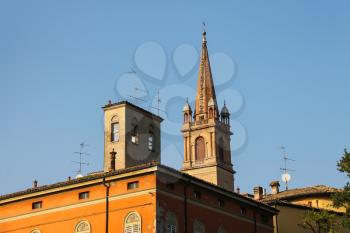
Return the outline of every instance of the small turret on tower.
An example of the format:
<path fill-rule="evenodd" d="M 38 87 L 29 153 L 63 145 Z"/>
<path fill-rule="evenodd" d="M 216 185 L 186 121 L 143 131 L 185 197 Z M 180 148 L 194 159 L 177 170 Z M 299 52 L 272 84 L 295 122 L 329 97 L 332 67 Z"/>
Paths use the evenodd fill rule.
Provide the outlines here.
<path fill-rule="evenodd" d="M 186 99 L 186 102 L 183 108 L 183 114 L 184 118 L 183 121 L 184 123 L 188 123 L 192 122 L 192 111 L 190 106 L 188 102 L 188 99 Z"/>
<path fill-rule="evenodd" d="M 231 124 L 230 123 L 230 114 L 228 108 L 226 107 L 226 103 L 224 100 L 224 105 L 222 109 L 220 114 L 221 118 L 221 122 L 227 125 Z"/>

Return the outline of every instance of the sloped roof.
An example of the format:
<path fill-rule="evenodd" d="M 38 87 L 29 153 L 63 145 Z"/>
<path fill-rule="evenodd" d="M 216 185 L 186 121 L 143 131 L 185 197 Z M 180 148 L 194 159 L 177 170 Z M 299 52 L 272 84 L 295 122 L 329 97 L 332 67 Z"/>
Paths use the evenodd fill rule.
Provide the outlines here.
<path fill-rule="evenodd" d="M 178 175 L 183 178 L 190 178 L 193 182 L 197 182 L 205 187 L 210 189 L 216 192 L 220 192 L 227 195 L 231 198 L 247 203 L 252 206 L 260 208 L 264 208 L 272 213 L 276 213 L 279 211 L 265 203 L 262 203 L 255 200 L 225 189 L 204 180 L 195 177 L 183 172 L 179 171 L 175 169 L 161 164 L 157 162 L 151 162 L 145 164 L 123 169 L 107 172 L 98 172 L 85 176 L 81 178 L 56 183 L 48 185 L 39 186 L 35 188 L 31 188 L 21 191 L 0 196 L 0 203 L 8 199 L 20 197 L 29 194 L 37 195 L 42 191 L 53 190 L 57 188 L 65 187 L 69 187 L 75 184 L 84 183 L 84 182 L 97 180 L 106 177 L 110 177 L 116 175 L 137 171 L 143 170 L 154 167 L 157 170 L 162 167 L 166 171 L 170 172 L 174 175 Z"/>
<path fill-rule="evenodd" d="M 334 193 L 341 191 L 341 189 L 339 189 L 323 185 L 316 185 L 318 186 L 313 186 L 309 187 L 294 189 L 283 191 L 277 194 L 270 194 L 265 197 L 261 200 L 264 203 L 271 203 L 275 201 L 279 201 L 284 200 L 282 201 L 287 201 L 307 196 L 326 195 L 328 196 Z"/>

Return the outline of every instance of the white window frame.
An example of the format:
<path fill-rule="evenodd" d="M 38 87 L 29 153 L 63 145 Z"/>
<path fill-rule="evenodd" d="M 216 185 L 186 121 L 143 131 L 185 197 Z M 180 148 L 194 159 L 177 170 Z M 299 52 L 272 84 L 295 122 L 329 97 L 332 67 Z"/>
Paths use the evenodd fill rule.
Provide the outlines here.
<path fill-rule="evenodd" d="M 77 233 L 91 233 L 91 226 L 89 222 L 85 220 L 81 220 L 83 221 L 80 221 L 76 224 L 74 232 Z M 83 229 L 82 231 L 77 228 L 79 228 L 81 224 L 86 224 L 88 227 L 88 229 Z"/>
<path fill-rule="evenodd" d="M 138 212 L 132 211 L 134 212 L 130 212 L 125 218 L 124 225 L 124 233 L 142 233 L 142 221 L 141 216 Z M 134 222 L 128 223 L 128 218 L 132 215 L 136 215 L 138 217 L 138 221 L 136 222 Z"/>

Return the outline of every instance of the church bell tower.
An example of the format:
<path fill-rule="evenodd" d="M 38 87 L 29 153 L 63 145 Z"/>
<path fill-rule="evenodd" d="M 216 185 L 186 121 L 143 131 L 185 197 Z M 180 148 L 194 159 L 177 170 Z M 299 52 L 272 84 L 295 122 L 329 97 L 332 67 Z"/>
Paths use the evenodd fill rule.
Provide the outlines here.
<path fill-rule="evenodd" d="M 193 113 L 190 105 L 187 100 L 183 109 L 183 125 L 182 130 L 184 142 L 184 158 L 182 171 L 231 191 L 234 191 L 234 173 L 233 166 L 231 162 L 230 137 L 232 133 L 230 130 L 230 124 L 229 120 L 230 114 L 225 103 L 220 113 L 219 113 L 209 59 L 206 37 L 206 31 L 203 32 L 201 54 L 194 111 Z"/>

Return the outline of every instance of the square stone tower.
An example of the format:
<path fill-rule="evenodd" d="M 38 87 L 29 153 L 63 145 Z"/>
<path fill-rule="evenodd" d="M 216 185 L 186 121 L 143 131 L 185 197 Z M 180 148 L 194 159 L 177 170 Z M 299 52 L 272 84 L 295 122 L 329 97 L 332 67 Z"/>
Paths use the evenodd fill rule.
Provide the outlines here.
<path fill-rule="evenodd" d="M 163 120 L 162 118 L 131 103 L 126 101 L 115 103 L 109 103 L 103 107 L 104 113 L 104 172 L 121 169 L 154 161 L 160 162 L 161 158 L 161 147 L 160 124 Z"/>

